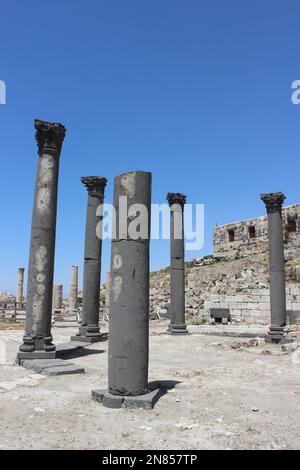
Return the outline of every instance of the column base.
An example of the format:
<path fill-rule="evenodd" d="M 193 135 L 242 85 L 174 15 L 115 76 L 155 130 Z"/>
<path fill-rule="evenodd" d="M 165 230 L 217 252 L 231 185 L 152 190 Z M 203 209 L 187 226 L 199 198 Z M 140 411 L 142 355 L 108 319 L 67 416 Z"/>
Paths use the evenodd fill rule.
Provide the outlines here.
<path fill-rule="evenodd" d="M 71 341 L 75 341 L 89 343 L 94 343 L 98 342 L 103 341 L 107 338 L 107 335 L 105 334 L 100 333 L 100 334 L 96 336 L 91 336 L 77 335 L 70 337 Z"/>
<path fill-rule="evenodd" d="M 76 341 L 89 343 L 93 343 L 103 341 L 108 338 L 106 333 L 101 333 L 100 330 L 99 326 L 88 325 L 81 325 L 77 334 L 76 335 L 71 337 L 71 341 Z"/>
<path fill-rule="evenodd" d="M 188 330 L 185 324 L 179 325 L 173 324 L 169 324 L 167 331 L 168 334 L 175 335 L 182 335 L 191 334 Z"/>
<path fill-rule="evenodd" d="M 35 350 L 35 351 L 28 352 L 20 351 L 17 354 L 17 363 L 21 364 L 20 363 L 20 361 L 24 360 L 45 359 L 55 359 L 56 357 L 56 350 L 52 351 L 39 350 Z"/>
<path fill-rule="evenodd" d="M 284 335 L 284 327 L 276 326 L 271 326 L 268 332 L 267 339 L 266 337 L 266 342 L 271 343 L 280 343 L 284 341 L 285 340 Z"/>
<path fill-rule="evenodd" d="M 129 408 L 133 409 L 140 408 L 151 410 L 162 394 L 162 390 L 158 388 L 151 390 L 146 394 L 133 396 L 124 396 L 114 395 L 110 393 L 106 390 L 92 390 L 92 398 L 103 405 L 104 407 L 116 409 L 122 408 Z"/>

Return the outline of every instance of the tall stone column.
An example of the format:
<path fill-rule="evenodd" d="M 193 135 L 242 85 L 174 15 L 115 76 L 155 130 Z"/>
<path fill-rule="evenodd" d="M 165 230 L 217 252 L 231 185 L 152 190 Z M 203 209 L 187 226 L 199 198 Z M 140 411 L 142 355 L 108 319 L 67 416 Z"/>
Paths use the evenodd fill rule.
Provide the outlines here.
<path fill-rule="evenodd" d="M 32 222 L 28 273 L 25 334 L 18 355 L 18 359 L 35 358 L 46 358 L 55 357 L 55 347 L 52 343 L 51 326 L 51 319 L 54 265 L 56 222 L 58 177 L 59 171 L 59 159 L 66 129 L 61 124 L 35 120 L 36 138 L 38 146 L 39 159 L 37 172 Z"/>
<path fill-rule="evenodd" d="M 110 301 L 109 303 L 110 297 L 110 271 L 107 271 L 106 276 L 106 282 L 105 297 L 105 301 L 106 305 L 107 313 L 109 312 L 109 307 Z"/>
<path fill-rule="evenodd" d="M 71 310 L 75 310 L 77 309 L 78 301 L 78 266 L 72 266 L 71 269 L 71 274 L 70 293 L 70 308 Z"/>
<path fill-rule="evenodd" d="M 54 311 L 56 310 L 60 310 L 62 309 L 63 293 L 63 285 L 54 285 L 53 288 L 53 298 L 52 307 Z"/>
<path fill-rule="evenodd" d="M 168 332 L 172 334 L 187 334 L 188 332 L 185 321 L 185 277 L 184 254 L 184 205 L 186 201 L 186 196 L 180 193 L 168 193 L 167 198 L 170 208 L 170 242 L 171 246 L 170 249 L 171 253 L 170 260 L 170 322 Z"/>
<path fill-rule="evenodd" d="M 270 329 L 268 334 L 270 339 L 274 342 L 280 342 L 283 338 L 283 333 L 286 322 L 286 300 L 285 283 L 284 260 L 283 228 L 282 225 L 282 206 L 285 196 L 282 192 L 277 193 L 261 194 L 261 199 L 265 204 L 267 210 L 268 224 L 269 258 L 270 290 L 271 324 Z"/>
<path fill-rule="evenodd" d="M 82 319 L 80 329 L 76 336 L 71 338 L 72 340 L 90 342 L 94 342 L 99 341 L 102 337 L 99 327 L 100 280 L 101 272 L 102 232 L 100 235 L 97 229 L 98 222 L 102 222 L 103 212 L 104 190 L 107 182 L 106 178 L 94 176 L 90 177 L 82 177 L 81 180 L 86 187 L 88 192 L 88 197 L 86 219 L 84 258 L 83 288 L 82 307 Z"/>
<path fill-rule="evenodd" d="M 24 274 L 25 268 L 21 267 L 18 270 L 18 286 L 17 290 L 16 301 L 17 307 L 21 308 L 22 307 L 23 297 L 23 292 L 24 278 Z"/>
<path fill-rule="evenodd" d="M 158 389 L 149 391 L 148 378 L 149 334 L 149 252 L 151 197 L 151 173 L 137 171 L 126 173 L 116 177 L 114 183 L 114 206 L 115 212 L 113 228 L 113 236 L 111 248 L 109 331 L 108 372 L 108 391 L 97 390 L 92 392 L 93 397 L 107 407 L 118 408 L 123 406 L 152 408 L 158 396 Z"/>

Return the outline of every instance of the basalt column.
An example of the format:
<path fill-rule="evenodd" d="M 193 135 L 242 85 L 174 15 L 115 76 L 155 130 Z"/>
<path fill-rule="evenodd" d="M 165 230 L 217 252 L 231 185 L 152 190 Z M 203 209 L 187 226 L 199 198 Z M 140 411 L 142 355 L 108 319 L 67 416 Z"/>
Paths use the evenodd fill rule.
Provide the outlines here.
<path fill-rule="evenodd" d="M 116 177 L 114 183 L 114 206 L 115 212 L 111 250 L 109 319 L 108 384 L 108 391 L 97 390 L 92 392 L 93 397 L 107 407 L 118 408 L 123 406 L 152 408 L 158 396 L 159 390 L 148 386 L 149 324 L 149 251 L 151 196 L 151 173 L 138 171 L 126 173 Z"/>
<path fill-rule="evenodd" d="M 70 308 L 71 310 L 75 310 L 77 309 L 78 297 L 78 266 L 72 266 L 71 271 L 71 275 L 70 294 Z"/>
<path fill-rule="evenodd" d="M 22 308 L 23 297 L 23 293 L 24 275 L 24 268 L 20 267 L 18 271 L 18 286 L 17 290 L 16 303 L 18 308 Z"/>
<path fill-rule="evenodd" d="M 186 201 L 186 196 L 180 193 L 168 193 L 167 198 L 170 208 L 170 221 L 171 225 L 170 230 L 171 257 L 170 268 L 170 322 L 168 332 L 172 334 L 187 334 L 188 332 L 185 322 L 185 282 L 184 259 L 184 220 L 183 216 L 184 212 L 184 205 Z"/>
<path fill-rule="evenodd" d="M 102 224 L 103 212 L 104 190 L 107 182 L 106 178 L 93 176 L 94 177 L 85 177 L 81 178 L 82 183 L 86 186 L 88 193 L 88 198 L 86 220 L 84 259 L 82 310 L 82 319 L 80 328 L 78 334 L 71 340 L 90 342 L 95 342 L 100 340 L 102 336 L 99 327 L 99 312 L 100 290 L 101 262 L 102 240 Z"/>
<path fill-rule="evenodd" d="M 57 201 L 57 193 L 60 153 L 65 134 L 65 128 L 60 124 L 36 120 L 35 124 L 38 147 L 39 159 L 36 182 L 32 222 L 28 273 L 25 334 L 18 355 L 18 359 L 29 358 L 48 358 L 55 357 L 55 347 L 52 343 L 51 328 L 51 319 L 54 263 Z"/>
<path fill-rule="evenodd" d="M 270 289 L 271 324 L 270 329 L 268 334 L 270 339 L 274 342 L 280 342 L 283 338 L 283 331 L 286 324 L 286 300 L 285 283 L 284 260 L 283 230 L 282 223 L 282 205 L 285 198 L 284 194 L 280 192 L 278 193 L 261 194 L 261 199 L 266 205 L 268 220 L 269 259 Z"/>
<path fill-rule="evenodd" d="M 52 304 L 53 311 L 62 309 L 63 293 L 63 285 L 54 285 L 53 288 L 53 306 Z"/>

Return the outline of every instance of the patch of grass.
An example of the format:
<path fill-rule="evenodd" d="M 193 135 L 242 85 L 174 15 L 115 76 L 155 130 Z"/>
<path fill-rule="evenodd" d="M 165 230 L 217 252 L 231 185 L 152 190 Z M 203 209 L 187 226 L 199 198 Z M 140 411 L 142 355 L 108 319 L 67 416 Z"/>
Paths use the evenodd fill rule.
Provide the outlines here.
<path fill-rule="evenodd" d="M 24 330 L 24 326 L 25 322 L 24 321 L 18 322 L 1 322 L 0 320 L 0 330 Z"/>

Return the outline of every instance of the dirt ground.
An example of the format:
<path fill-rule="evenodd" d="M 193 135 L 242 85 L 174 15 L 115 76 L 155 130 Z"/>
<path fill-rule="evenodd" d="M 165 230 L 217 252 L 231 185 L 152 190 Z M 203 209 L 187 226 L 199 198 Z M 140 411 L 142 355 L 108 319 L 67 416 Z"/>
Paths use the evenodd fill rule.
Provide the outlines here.
<path fill-rule="evenodd" d="M 107 342 L 87 346 L 84 354 L 69 361 L 85 367 L 85 374 L 54 377 L 46 377 L 12 364 L 0 364 L 0 406 L 1 420 L 0 449 L 228 449 L 300 449 L 300 410 L 299 406 L 300 390 L 300 354 L 284 354 L 278 345 L 265 345 L 248 348 L 231 349 L 230 345 L 236 338 L 201 334 L 202 326 L 190 326 L 191 335 L 175 337 L 164 334 L 165 325 L 158 325 L 153 322 L 151 326 L 149 380 L 174 381 L 174 387 L 158 401 L 152 411 L 121 409 L 114 410 L 105 408 L 91 399 L 91 390 L 107 387 Z M 6 330 L 0 332 L 0 342 L 4 342 L 16 351 L 22 336 L 22 331 Z M 65 342 L 78 328 L 74 327 L 53 327 L 53 335 L 56 343 Z"/>

